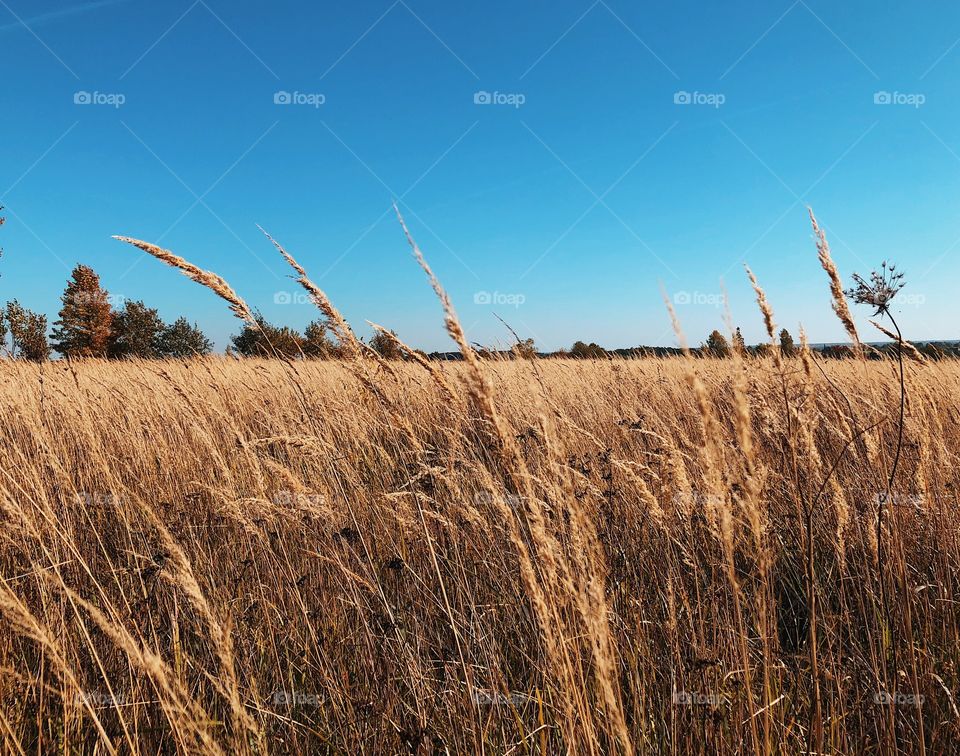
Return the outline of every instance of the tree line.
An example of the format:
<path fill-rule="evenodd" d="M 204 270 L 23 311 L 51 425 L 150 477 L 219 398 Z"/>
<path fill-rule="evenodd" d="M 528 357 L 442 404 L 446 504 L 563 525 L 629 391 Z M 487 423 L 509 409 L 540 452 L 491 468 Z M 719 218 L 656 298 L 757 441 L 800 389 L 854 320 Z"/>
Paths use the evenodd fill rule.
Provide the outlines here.
<path fill-rule="evenodd" d="M 53 352 L 69 358 L 145 359 L 182 358 L 207 355 L 213 351 L 213 344 L 198 326 L 181 317 L 166 324 L 155 310 L 141 301 L 125 300 L 119 308 L 114 308 L 110 294 L 101 284 L 99 276 L 91 267 L 80 264 L 74 268 L 63 292 L 58 317 L 48 335 L 47 316 L 28 310 L 15 299 L 0 308 L 0 349 L 10 357 L 37 362 L 47 360 Z M 240 333 L 232 337 L 228 352 L 246 356 L 268 356 L 334 358 L 340 355 L 340 347 L 328 335 L 329 330 L 323 321 L 311 322 L 302 334 L 292 328 L 273 326 L 257 312 L 254 324 L 246 324 Z M 379 334 L 370 341 L 370 347 L 389 357 L 399 356 L 399 348 L 386 335 Z"/>
<path fill-rule="evenodd" d="M 44 362 L 54 351 L 65 357 L 134 358 L 144 359 L 181 358 L 208 355 L 214 346 L 198 326 L 181 317 L 168 324 L 161 319 L 157 310 L 140 301 L 125 300 L 119 309 L 113 308 L 110 295 L 102 286 L 97 272 L 83 264 L 75 266 L 61 298 L 62 305 L 48 339 L 47 316 L 28 310 L 15 299 L 0 307 L 0 350 L 14 358 Z M 311 321 L 302 333 L 290 327 L 273 325 L 257 312 L 254 323 L 245 324 L 240 333 L 232 337 L 227 353 L 242 356 L 336 359 L 342 356 L 342 349 L 323 320 Z M 536 356 L 578 359 L 649 356 L 660 357 L 682 354 L 682 350 L 672 347 L 643 347 L 609 350 L 593 342 L 576 341 L 570 348 L 548 353 L 539 353 L 532 339 L 526 339 L 503 351 L 476 345 L 479 356 L 491 358 L 531 358 Z M 697 357 L 728 358 L 735 352 L 744 355 L 768 356 L 777 346 L 767 343 L 747 347 L 739 327 L 729 340 L 718 330 L 712 331 L 701 345 L 691 350 Z M 385 359 L 406 358 L 396 339 L 379 332 L 366 345 Z M 957 357 L 960 350 L 955 344 L 923 344 L 916 347 L 930 358 Z M 788 329 L 779 331 L 779 353 L 786 358 L 797 355 L 797 348 Z M 823 357 L 844 358 L 853 354 L 847 345 L 824 346 L 818 350 Z M 459 353 L 418 353 L 423 357 L 434 359 L 459 359 Z M 873 349 L 869 356 L 878 357 L 896 346 L 884 345 Z"/>
<path fill-rule="evenodd" d="M 114 309 L 108 292 L 101 286 L 99 277 L 93 269 L 84 265 L 76 265 L 61 298 L 62 306 L 48 338 L 47 317 L 25 308 L 15 299 L 0 307 L 0 345 L 9 356 L 30 361 L 45 361 L 54 350 L 64 357 L 143 358 L 185 357 L 209 354 L 214 345 L 196 325 L 181 317 L 168 325 L 161 319 L 156 309 L 148 307 L 143 301 L 126 300 L 120 309 Z"/>

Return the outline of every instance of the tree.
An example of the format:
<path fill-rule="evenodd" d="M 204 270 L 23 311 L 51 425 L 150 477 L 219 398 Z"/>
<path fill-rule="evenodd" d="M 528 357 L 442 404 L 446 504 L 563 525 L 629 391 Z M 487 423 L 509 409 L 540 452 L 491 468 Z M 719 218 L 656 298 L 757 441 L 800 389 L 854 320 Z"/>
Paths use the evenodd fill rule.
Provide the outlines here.
<path fill-rule="evenodd" d="M 191 325 L 185 317 L 180 317 L 173 324 L 167 325 L 157 339 L 157 348 L 160 355 L 164 357 L 181 358 L 206 355 L 213 351 L 213 344 L 195 324 Z"/>
<path fill-rule="evenodd" d="M 746 347 L 745 342 L 739 327 L 737 327 L 733 335 L 732 340 L 733 348 L 736 352 L 738 354 L 742 356 L 746 354 Z"/>
<path fill-rule="evenodd" d="M 320 359 L 329 359 L 337 357 L 339 353 L 339 348 L 328 336 L 328 326 L 323 322 L 318 320 L 312 322 L 307 325 L 304 332 L 303 347 L 304 354 L 308 357 Z"/>
<path fill-rule="evenodd" d="M 54 348 L 63 355 L 77 357 L 105 357 L 110 338 L 113 313 L 109 301 L 107 292 L 101 287 L 99 277 L 92 268 L 82 265 L 76 265 L 61 299 L 63 304 L 53 332 Z"/>
<path fill-rule="evenodd" d="M 570 358 L 583 359 L 590 359 L 605 358 L 607 355 L 605 350 L 597 344 L 592 342 L 589 345 L 582 341 L 576 341 L 571 348 L 569 354 Z"/>
<path fill-rule="evenodd" d="M 142 301 L 126 301 L 123 310 L 113 315 L 110 338 L 108 345 L 108 355 L 112 358 L 140 358 L 144 359 L 155 358 L 160 355 L 159 340 L 164 331 L 165 326 L 156 309 L 147 307 Z"/>
<path fill-rule="evenodd" d="M 234 348 L 240 355 L 265 357 L 278 356 L 295 357 L 303 355 L 303 336 L 296 331 L 288 327 L 277 327 L 269 324 L 261 314 L 257 313 L 255 317 L 256 324 L 245 324 L 240 334 L 233 336 L 231 340 Z"/>
<path fill-rule="evenodd" d="M 725 357 L 729 356 L 729 346 L 727 340 L 717 329 L 710 333 L 704 346 L 704 349 L 708 355 L 715 357 Z"/>
<path fill-rule="evenodd" d="M 9 331 L 6 320 L 6 316 L 4 311 L 0 309 L 0 350 L 6 350 L 7 346 L 7 338 Z"/>
<path fill-rule="evenodd" d="M 385 359 L 401 359 L 404 353 L 395 340 L 385 333 L 379 331 L 369 340 L 369 346 L 381 356 Z"/>
<path fill-rule="evenodd" d="M 534 359 L 537 355 L 537 349 L 533 338 L 527 338 L 514 345 L 511 350 L 515 356 L 525 359 Z"/>
<path fill-rule="evenodd" d="M 781 354 L 785 357 L 791 357 L 795 355 L 796 351 L 792 337 L 786 328 L 783 328 L 779 334 Z"/>
<path fill-rule="evenodd" d="M 35 313 L 23 307 L 16 299 L 7 303 L 5 310 L 6 321 L 11 337 L 11 355 L 25 360 L 40 362 L 48 360 L 50 349 L 46 338 L 47 322 L 46 316 Z"/>

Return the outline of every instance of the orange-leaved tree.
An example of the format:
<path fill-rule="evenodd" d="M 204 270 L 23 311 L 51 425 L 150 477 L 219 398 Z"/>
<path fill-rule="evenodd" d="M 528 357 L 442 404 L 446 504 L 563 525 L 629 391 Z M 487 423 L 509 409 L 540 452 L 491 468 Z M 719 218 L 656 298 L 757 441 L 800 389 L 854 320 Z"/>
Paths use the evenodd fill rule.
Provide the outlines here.
<path fill-rule="evenodd" d="M 73 357 L 102 357 L 106 355 L 111 333 L 113 315 L 108 293 L 101 287 L 99 277 L 93 269 L 84 265 L 76 265 L 61 298 L 63 304 L 52 334 L 54 348 L 63 355 Z"/>

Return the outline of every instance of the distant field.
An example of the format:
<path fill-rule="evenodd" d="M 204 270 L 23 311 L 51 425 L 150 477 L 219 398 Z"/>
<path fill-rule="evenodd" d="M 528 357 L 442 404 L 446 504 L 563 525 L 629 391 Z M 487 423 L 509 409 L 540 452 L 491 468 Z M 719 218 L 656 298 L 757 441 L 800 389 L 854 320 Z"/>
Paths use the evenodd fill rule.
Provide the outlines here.
<path fill-rule="evenodd" d="M 9 752 L 161 752 L 420 753 L 801 752 L 818 740 L 824 753 L 948 751 L 960 736 L 959 530 L 960 368 L 956 362 L 907 363 L 904 444 L 878 552 L 877 515 L 897 441 L 899 390 L 896 362 L 827 361 L 761 360 L 512 361 L 423 366 L 414 363 L 241 361 L 0 363 L 0 726 Z"/>

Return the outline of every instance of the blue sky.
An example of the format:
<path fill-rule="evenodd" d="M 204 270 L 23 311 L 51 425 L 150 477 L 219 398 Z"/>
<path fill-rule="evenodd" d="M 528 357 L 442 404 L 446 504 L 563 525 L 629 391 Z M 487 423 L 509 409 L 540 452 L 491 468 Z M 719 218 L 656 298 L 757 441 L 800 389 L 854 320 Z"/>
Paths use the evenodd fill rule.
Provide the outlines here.
<path fill-rule="evenodd" d="M 960 69 L 960 5 L 943 2 L 916 4 L 812 0 L 723 3 L 568 0 L 458 4 L 429 0 L 372 0 L 348 4 L 206 0 L 65 2 L 0 0 L 0 201 L 9 208 L 1 235 L 0 300 L 14 298 L 55 318 L 64 281 L 75 262 L 93 265 L 116 298 L 144 299 L 169 320 L 184 313 L 224 346 L 239 326 L 216 297 L 110 235 L 123 233 L 160 244 L 221 275 L 271 320 L 301 327 L 316 316 L 255 224 L 261 224 L 294 254 L 364 336 L 367 319 L 393 328 L 407 341 L 427 349 L 449 349 L 439 306 L 413 260 L 390 208 L 396 198 L 424 253 L 449 291 L 471 339 L 485 344 L 510 341 L 494 312 L 546 350 L 582 339 L 613 347 L 675 343 L 659 288 L 667 290 L 693 343 L 723 323 L 721 280 L 735 320 L 751 343 L 762 339 L 762 324 L 741 264 L 748 261 L 769 294 L 779 323 L 795 331 L 802 322 L 813 341 L 841 340 L 804 208 L 810 203 L 823 223 L 844 276 L 893 258 L 909 274 L 898 312 L 904 332 L 915 339 L 960 338 L 953 287 L 960 271 L 960 106 L 955 89 Z"/>

